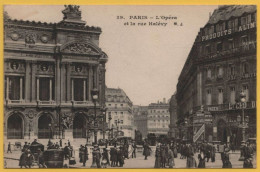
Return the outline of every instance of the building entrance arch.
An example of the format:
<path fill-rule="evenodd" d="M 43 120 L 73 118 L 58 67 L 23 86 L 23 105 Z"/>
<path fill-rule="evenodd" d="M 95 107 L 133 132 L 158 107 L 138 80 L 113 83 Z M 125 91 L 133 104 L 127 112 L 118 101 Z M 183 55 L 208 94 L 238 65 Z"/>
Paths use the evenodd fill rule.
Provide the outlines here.
<path fill-rule="evenodd" d="M 86 123 L 86 119 L 84 115 L 82 114 L 76 114 L 73 121 L 73 138 L 86 138 L 86 132 L 87 128 Z"/>
<path fill-rule="evenodd" d="M 41 139 L 51 139 L 53 137 L 52 124 L 52 119 L 50 115 L 48 114 L 44 114 L 40 116 L 38 120 L 38 138 Z"/>
<path fill-rule="evenodd" d="M 228 131 L 226 122 L 222 119 L 220 119 L 217 124 L 217 137 L 218 141 L 220 141 L 224 143 L 228 142 L 227 141 Z"/>
<path fill-rule="evenodd" d="M 23 139 L 24 135 L 23 134 L 24 129 L 23 120 L 21 116 L 17 113 L 12 114 L 8 119 L 7 124 L 7 139 Z"/>

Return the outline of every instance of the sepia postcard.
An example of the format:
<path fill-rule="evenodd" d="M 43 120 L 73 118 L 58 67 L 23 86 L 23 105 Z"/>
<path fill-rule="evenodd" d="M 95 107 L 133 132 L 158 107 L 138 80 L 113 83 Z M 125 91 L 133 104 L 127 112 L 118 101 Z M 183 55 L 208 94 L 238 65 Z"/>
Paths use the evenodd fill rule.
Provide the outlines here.
<path fill-rule="evenodd" d="M 72 2 L 57 5 L 43 4 L 3 4 L 3 88 L 3 163 L 3 169 L 38 168 L 56 168 L 91 169 L 95 168 L 132 169 L 173 168 L 177 169 L 200 168 L 212 169 L 231 168 L 235 169 L 250 168 L 257 169 L 257 117 L 256 113 L 257 101 L 257 81 L 257 4 L 249 4 L 181 5 L 149 4 L 135 5 L 76 4 Z"/>

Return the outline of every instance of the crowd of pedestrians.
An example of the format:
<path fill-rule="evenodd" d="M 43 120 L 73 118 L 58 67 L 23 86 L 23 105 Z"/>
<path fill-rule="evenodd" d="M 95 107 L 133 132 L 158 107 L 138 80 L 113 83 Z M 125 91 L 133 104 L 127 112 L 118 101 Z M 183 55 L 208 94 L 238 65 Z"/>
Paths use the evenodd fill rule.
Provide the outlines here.
<path fill-rule="evenodd" d="M 189 142 L 181 143 L 174 142 L 166 143 L 157 143 L 156 148 L 154 152 L 155 160 L 154 168 L 175 168 L 175 158 L 186 160 L 186 168 L 206 168 L 206 165 L 210 160 L 213 164 L 216 160 L 216 155 L 217 151 L 216 149 L 216 145 L 207 143 L 195 144 Z M 128 158 L 136 158 L 137 145 L 135 143 L 129 144 L 126 140 L 126 142 L 120 144 L 116 143 L 110 148 L 106 146 L 101 148 L 97 144 L 93 146 L 92 152 L 90 155 L 88 145 L 80 145 L 79 150 L 79 163 L 82 163 L 84 168 L 87 164 L 87 161 L 92 157 L 92 161 L 88 163 L 92 168 L 123 167 Z M 36 139 L 31 144 L 26 142 L 25 143 L 22 149 L 22 153 L 20 157 L 19 164 L 20 167 L 31 168 L 35 162 L 40 168 L 47 168 L 44 158 L 43 153 L 43 149 L 38 148 L 36 154 L 38 155 L 34 157 L 34 153 L 30 148 L 31 146 L 39 144 Z M 64 160 L 69 160 L 68 166 L 76 164 L 73 147 L 69 140 L 63 144 L 61 140 L 55 143 L 50 140 L 47 145 L 47 149 L 62 149 L 64 156 Z M 255 150 L 248 142 L 242 145 L 241 154 L 244 158 L 243 168 L 254 168 L 252 163 Z M 232 168 L 232 164 L 230 160 L 230 155 L 229 153 L 231 149 L 229 145 L 224 145 L 223 150 L 219 151 L 222 163 L 222 168 Z M 151 157 L 152 151 L 151 146 L 145 141 L 143 145 L 143 152 L 144 160 L 147 160 L 150 155 Z M 11 148 L 7 151 L 11 153 Z"/>

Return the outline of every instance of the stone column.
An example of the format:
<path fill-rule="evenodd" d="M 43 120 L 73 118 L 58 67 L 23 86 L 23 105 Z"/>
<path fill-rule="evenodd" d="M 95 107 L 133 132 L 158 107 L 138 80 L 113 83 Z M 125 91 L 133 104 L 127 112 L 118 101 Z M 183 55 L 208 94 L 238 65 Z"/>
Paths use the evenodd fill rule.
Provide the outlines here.
<path fill-rule="evenodd" d="M 56 70 L 55 85 L 55 89 L 56 87 L 55 92 L 55 99 L 57 104 L 59 104 L 61 100 L 61 90 L 60 83 L 61 85 L 60 80 L 60 70 L 61 70 L 60 66 L 60 62 L 59 57 L 55 57 L 57 58 L 56 63 L 56 67 L 54 68 L 56 68 L 55 72 Z"/>
<path fill-rule="evenodd" d="M 97 88 L 97 66 L 93 66 L 93 88 Z"/>
<path fill-rule="evenodd" d="M 30 95 L 32 88 L 31 90 L 30 79 L 30 62 L 28 61 L 26 61 L 26 68 L 25 83 L 25 102 L 30 102 Z"/>
<path fill-rule="evenodd" d="M 6 100 L 9 100 L 9 77 L 7 75 L 6 80 Z"/>
<path fill-rule="evenodd" d="M 61 75 L 60 73 L 61 77 L 60 90 L 61 98 L 61 102 L 64 101 L 65 101 L 66 94 L 65 89 L 66 85 L 65 78 L 65 67 L 64 63 L 61 63 Z"/>
<path fill-rule="evenodd" d="M 52 78 L 50 78 L 49 86 L 50 92 L 49 91 L 50 96 L 49 94 L 49 100 L 52 101 Z"/>
<path fill-rule="evenodd" d="M 36 81 L 37 79 L 36 84 L 36 93 L 37 91 L 36 96 L 36 101 L 39 101 L 39 77 L 37 77 Z"/>
<path fill-rule="evenodd" d="M 71 89 L 70 91 L 71 85 L 71 81 L 69 80 L 71 80 L 70 76 L 71 70 L 70 63 L 67 63 L 66 66 L 67 70 L 66 77 L 67 85 L 66 83 L 67 89 L 66 88 L 67 94 L 67 99 L 65 100 L 70 101 L 71 99 Z"/>
<path fill-rule="evenodd" d="M 92 85 L 93 82 L 92 80 L 93 78 L 92 74 L 93 76 L 92 65 L 89 64 L 88 69 L 88 101 L 91 101 L 92 100 L 91 96 L 91 92 L 93 84 Z"/>
<path fill-rule="evenodd" d="M 86 80 L 84 78 L 83 85 L 83 101 L 86 101 Z"/>
<path fill-rule="evenodd" d="M 24 99 L 23 98 L 23 79 L 24 78 L 20 77 L 20 100 Z"/>
<path fill-rule="evenodd" d="M 32 61 L 31 64 L 31 101 L 34 102 L 35 102 L 36 94 L 35 96 L 36 92 L 35 81 L 36 75 L 35 77 L 36 72 L 36 68 L 37 66 L 36 61 Z"/>
<path fill-rule="evenodd" d="M 74 81 L 75 80 L 71 79 L 71 100 L 74 101 Z"/>

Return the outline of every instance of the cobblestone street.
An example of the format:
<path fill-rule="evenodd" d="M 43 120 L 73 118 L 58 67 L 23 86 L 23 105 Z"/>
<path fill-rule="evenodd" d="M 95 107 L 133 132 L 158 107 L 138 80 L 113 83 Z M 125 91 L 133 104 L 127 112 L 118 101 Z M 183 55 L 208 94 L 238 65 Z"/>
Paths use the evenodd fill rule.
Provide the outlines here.
<path fill-rule="evenodd" d="M 137 158 L 135 159 L 130 158 L 125 160 L 125 163 L 123 167 L 117 167 L 120 168 L 154 168 L 155 157 L 154 156 L 154 151 L 151 156 L 148 157 L 148 160 L 144 160 L 144 155 L 143 157 L 141 153 L 137 153 Z M 19 164 L 20 151 L 15 151 L 11 154 L 6 154 L 5 152 L 5 156 L 6 168 L 19 168 L 18 164 Z M 232 164 L 233 168 L 242 168 L 243 166 L 243 161 L 238 161 L 238 160 L 240 156 L 240 152 L 238 151 L 230 154 L 230 160 Z M 219 152 L 216 155 L 216 162 L 212 163 L 209 159 L 209 162 L 206 162 L 206 168 L 222 168 L 222 163 Z M 82 163 L 79 163 L 78 155 L 78 151 L 76 151 L 76 165 L 70 166 L 70 168 L 90 168 L 92 161 L 92 159 L 90 155 L 89 158 L 90 158 L 87 162 L 87 166 L 85 167 L 82 166 Z M 180 154 L 178 154 L 178 158 L 174 158 L 175 166 L 174 168 L 186 168 L 186 159 L 180 159 Z M 254 159 L 253 163 L 255 169 L 256 166 L 256 159 L 254 155 Z M 193 157 L 195 157 L 197 164 L 198 164 L 197 154 Z M 39 168 L 36 166 L 32 167 L 35 168 Z M 110 168 L 112 167 L 107 167 Z"/>

